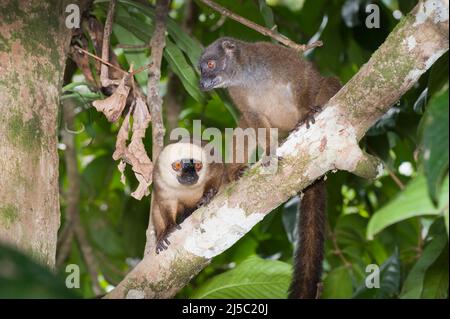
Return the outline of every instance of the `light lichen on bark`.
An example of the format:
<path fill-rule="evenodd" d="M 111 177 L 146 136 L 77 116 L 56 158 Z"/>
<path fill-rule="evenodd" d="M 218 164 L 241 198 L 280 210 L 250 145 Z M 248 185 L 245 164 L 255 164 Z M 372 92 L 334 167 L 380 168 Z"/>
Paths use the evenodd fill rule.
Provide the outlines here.
<path fill-rule="evenodd" d="M 431 65 L 430 61 L 435 60 L 448 49 L 448 19 L 442 19 L 442 10 L 428 11 L 424 20 L 419 24 L 415 24 L 418 12 L 423 9 L 425 3 L 421 1 L 415 9 L 402 20 L 368 62 L 361 69 L 327 104 L 330 110 L 319 114 L 314 125 L 307 131 L 302 128 L 290 135 L 277 154 L 282 156 L 277 174 L 271 175 L 262 175 L 256 165 L 236 183 L 229 186 L 207 206 L 199 209 L 183 222 L 182 229 L 173 233 L 170 238 L 171 244 L 168 250 L 156 256 L 152 251 L 145 255 L 143 259 L 124 279 L 117 287 L 108 294 L 106 298 L 123 298 L 132 286 L 143 290 L 145 297 L 170 298 L 208 263 L 208 259 L 222 252 L 226 247 L 220 247 L 206 258 L 199 257 L 207 255 L 208 245 L 205 246 L 205 251 L 187 250 L 186 245 L 195 233 L 202 232 L 206 241 L 214 237 L 214 229 L 204 228 L 205 223 L 212 219 L 217 227 L 224 227 L 220 233 L 233 232 L 233 228 L 238 219 L 245 224 L 246 219 L 257 214 L 267 214 L 290 197 L 313 182 L 317 177 L 339 168 L 347 169 L 364 176 L 372 178 L 380 173 L 380 163 L 359 149 L 358 142 L 373 123 L 391 107 Z M 235 209 L 244 210 L 233 223 L 226 223 L 228 213 Z M 159 288 L 152 287 L 152 282 L 160 284 L 164 279 L 165 291 L 161 292 Z M 404 39 L 414 35 L 415 43 L 414 47 Z M 437 1 L 446 8 L 448 17 L 448 0 Z M 255 218 L 252 222 L 245 225 L 248 230 L 260 219 Z M 182 274 L 174 270 L 187 265 Z M 147 284 L 139 287 L 143 281 Z M 413 78 L 409 75 L 415 71 Z"/>

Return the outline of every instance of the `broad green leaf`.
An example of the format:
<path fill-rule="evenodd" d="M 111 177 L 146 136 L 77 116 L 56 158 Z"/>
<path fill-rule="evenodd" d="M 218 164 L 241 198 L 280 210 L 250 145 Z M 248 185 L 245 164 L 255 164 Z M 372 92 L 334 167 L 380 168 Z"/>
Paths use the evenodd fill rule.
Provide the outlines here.
<path fill-rule="evenodd" d="M 166 46 L 164 52 L 164 56 L 168 62 L 172 70 L 180 79 L 183 85 L 187 91 L 197 102 L 201 102 L 204 97 L 198 86 L 198 78 L 195 72 L 191 66 L 187 62 L 182 52 L 173 42 L 166 38 Z"/>
<path fill-rule="evenodd" d="M 125 10 L 123 6 L 118 6 L 117 16 L 119 16 L 122 23 L 127 25 L 125 27 L 120 25 L 116 23 L 113 24 L 113 33 L 121 44 L 137 45 L 141 45 L 146 43 L 142 39 L 137 37 L 130 29 L 138 20 L 134 18 Z M 125 50 L 124 55 L 130 65 L 133 64 L 135 70 L 148 64 L 149 60 L 146 53 L 142 50 Z M 148 72 L 144 71 L 143 72 L 137 73 L 135 77 L 140 86 L 144 86 L 147 82 Z M 150 29 L 150 26 L 148 26 L 143 23 L 140 24 L 144 24 L 145 29 Z"/>
<path fill-rule="evenodd" d="M 280 261 L 263 259 L 253 256 L 240 264 L 235 268 L 215 277 L 196 290 L 192 298 L 207 299 L 217 298 L 221 299 L 228 298 L 256 299 L 263 298 L 286 298 L 291 275 L 291 265 Z"/>
<path fill-rule="evenodd" d="M 448 297 L 449 277 L 449 249 L 448 244 L 442 251 L 440 255 L 436 261 L 428 270 L 425 275 L 423 289 L 422 293 L 421 298 L 431 299 L 446 298 Z"/>
<path fill-rule="evenodd" d="M 110 155 L 102 155 L 98 156 L 88 164 L 85 168 L 82 173 L 82 179 L 84 186 L 82 190 L 82 194 L 88 197 L 96 197 L 107 189 L 114 173 L 116 168 L 112 160 Z"/>
<path fill-rule="evenodd" d="M 140 45 L 145 43 L 135 37 L 131 32 L 124 28 L 120 25 L 114 23 L 113 29 L 113 33 L 118 39 L 120 43 L 124 43 L 132 45 Z M 134 70 L 147 65 L 149 60 L 146 54 L 141 50 L 133 51 L 125 50 L 124 55 L 130 65 L 133 64 Z M 144 71 L 139 73 L 135 74 L 135 77 L 140 86 L 144 86 L 147 82 L 148 72 Z"/>
<path fill-rule="evenodd" d="M 64 283 L 64 278 L 57 276 L 48 269 L 37 263 L 29 257 L 14 249 L 8 246 L 0 245 L 0 298 L 76 298 L 75 290 L 69 290 Z"/>
<path fill-rule="evenodd" d="M 86 228 L 91 243 L 93 247 L 98 249 L 104 254 L 111 257 L 118 257 L 120 258 L 126 255 L 125 244 L 122 240 L 120 234 L 108 217 L 107 212 L 96 211 L 92 209 L 87 211 L 83 214 L 81 214 L 82 223 Z"/>
<path fill-rule="evenodd" d="M 167 30 L 170 36 L 181 50 L 185 52 L 192 64 L 192 65 L 196 66 L 200 57 L 202 49 L 201 45 L 194 39 L 189 36 L 174 20 L 169 17 L 167 20 Z M 120 3 L 138 8 L 140 12 L 144 14 L 153 20 L 155 16 L 154 11 L 150 6 L 146 5 L 133 1 L 121 0 Z"/>
<path fill-rule="evenodd" d="M 437 229 L 433 226 L 438 226 L 439 220 L 435 222 L 430 230 L 431 240 L 429 240 L 419 260 L 415 264 L 409 273 L 404 283 L 400 297 L 401 298 L 409 299 L 414 298 L 421 298 L 423 291 L 424 293 L 425 277 L 428 270 L 440 256 L 445 248 L 448 252 L 448 243 L 447 236 L 444 230 L 437 234 L 433 234 L 432 228 Z M 435 291 L 441 291 L 441 287 L 435 287 L 434 289 L 430 287 L 431 283 L 425 283 L 429 287 L 426 289 L 431 289 Z M 442 269 L 448 273 L 448 258 L 447 261 L 447 269 Z M 429 294 L 432 291 L 428 290 L 425 294 Z M 448 284 L 448 278 L 447 280 L 447 286 Z"/>
<path fill-rule="evenodd" d="M 430 102 L 421 122 L 420 126 L 422 149 L 421 159 L 423 163 L 425 174 L 427 178 L 429 192 L 433 202 L 437 202 L 439 192 L 445 175 L 448 171 L 449 161 L 449 96 L 448 91 L 433 98 Z"/>
<path fill-rule="evenodd" d="M 448 176 L 441 191 L 440 199 L 440 205 L 437 209 L 433 204 L 428 195 L 426 181 L 424 175 L 419 175 L 411 181 L 403 191 L 399 193 L 397 197 L 390 202 L 375 213 L 370 220 L 367 229 L 367 239 L 372 240 L 376 234 L 391 225 L 412 217 L 426 215 L 440 215 L 448 204 Z"/>
<path fill-rule="evenodd" d="M 427 86 L 428 86 L 429 96 L 433 96 L 447 85 L 448 87 L 449 72 L 448 74 L 449 64 L 449 55 L 448 51 L 443 55 L 435 62 L 431 68 Z"/>
<path fill-rule="evenodd" d="M 354 294 L 352 298 L 361 298 L 365 299 L 372 298 L 381 299 L 392 298 L 398 295 L 400 287 L 400 262 L 399 258 L 398 249 L 396 249 L 393 255 L 386 260 L 379 268 L 379 284 L 380 284 L 379 288 L 374 287 L 369 289 L 366 285 L 365 280 L 364 281 Z"/>
<path fill-rule="evenodd" d="M 344 266 L 342 266 L 331 270 L 325 278 L 323 284 L 323 290 L 321 298 L 326 299 L 335 299 L 350 298 L 352 295 L 352 279 L 350 273 L 350 269 Z"/>

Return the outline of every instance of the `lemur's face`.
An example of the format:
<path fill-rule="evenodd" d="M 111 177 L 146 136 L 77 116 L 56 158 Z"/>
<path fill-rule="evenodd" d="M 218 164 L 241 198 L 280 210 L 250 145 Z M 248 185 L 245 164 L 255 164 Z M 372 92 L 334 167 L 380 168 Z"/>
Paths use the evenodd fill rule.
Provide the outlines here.
<path fill-rule="evenodd" d="M 204 50 L 199 62 L 199 68 L 201 73 L 200 84 L 201 90 L 208 91 L 217 88 L 224 88 L 230 86 L 233 82 L 233 78 L 235 62 L 237 52 L 237 48 L 235 40 L 227 38 L 216 40 Z"/>
<path fill-rule="evenodd" d="M 202 147 L 191 143 L 179 142 L 177 143 L 167 145 L 162 151 L 158 159 L 158 168 L 162 175 L 162 179 L 171 187 L 175 189 L 182 189 L 185 187 L 194 187 L 197 185 L 201 185 L 204 183 L 208 169 L 207 157 Z"/>
<path fill-rule="evenodd" d="M 189 159 L 181 159 L 176 161 L 171 164 L 172 168 L 176 173 L 176 177 L 179 183 L 183 185 L 193 185 L 197 183 L 199 179 L 199 175 L 201 170 L 202 170 L 203 166 L 202 162 L 191 158 Z"/>

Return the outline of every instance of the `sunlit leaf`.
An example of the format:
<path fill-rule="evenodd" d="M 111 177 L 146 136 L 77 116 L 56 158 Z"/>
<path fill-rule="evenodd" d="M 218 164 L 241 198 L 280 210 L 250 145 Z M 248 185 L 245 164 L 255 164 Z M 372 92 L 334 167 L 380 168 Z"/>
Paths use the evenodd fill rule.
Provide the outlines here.
<path fill-rule="evenodd" d="M 352 286 L 352 279 L 350 273 L 350 269 L 344 266 L 333 269 L 325 278 L 323 284 L 323 290 L 321 298 L 326 299 L 330 298 L 334 299 L 351 298 L 353 289 Z"/>
<path fill-rule="evenodd" d="M 440 206 L 437 208 L 434 206 L 428 195 L 427 186 L 424 175 L 420 175 L 411 181 L 403 191 L 399 193 L 397 197 L 390 202 L 375 213 L 370 220 L 367 229 L 367 238 L 371 240 L 379 232 L 390 225 L 415 216 L 432 215 L 437 215 L 441 214 L 448 203 L 448 178 L 447 178 L 441 191 L 440 199 L 441 197 Z"/>
<path fill-rule="evenodd" d="M 183 85 L 186 90 L 196 101 L 201 102 L 203 99 L 203 95 L 199 88 L 198 82 L 199 82 L 198 78 L 195 72 L 191 66 L 187 62 L 183 54 L 173 42 L 166 38 L 166 47 L 164 51 L 164 56 L 167 60 L 173 72 L 178 75 Z"/>
<path fill-rule="evenodd" d="M 362 299 L 373 298 L 382 299 L 391 298 L 395 297 L 399 292 L 401 275 L 400 274 L 400 261 L 399 256 L 397 248 L 393 255 L 386 260 L 379 268 L 379 287 L 368 288 L 365 282 L 357 289 L 352 298 L 364 298 Z"/>
<path fill-rule="evenodd" d="M 273 260 L 265 260 L 258 257 L 252 257 L 237 266 L 236 268 L 216 276 L 205 284 L 196 290 L 192 298 L 208 299 L 217 298 L 221 299 L 228 298 L 241 298 L 246 299 L 269 298 L 286 298 L 291 275 L 291 266 L 284 262 Z"/>

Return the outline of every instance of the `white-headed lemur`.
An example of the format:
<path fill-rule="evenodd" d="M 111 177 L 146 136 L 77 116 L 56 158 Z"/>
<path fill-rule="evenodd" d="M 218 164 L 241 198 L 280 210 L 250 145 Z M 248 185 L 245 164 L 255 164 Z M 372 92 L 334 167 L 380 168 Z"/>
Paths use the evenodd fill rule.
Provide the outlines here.
<path fill-rule="evenodd" d="M 155 168 L 153 176 L 153 194 L 155 203 L 152 213 L 152 218 L 155 229 L 157 242 L 156 247 L 156 254 L 165 249 L 169 246 L 168 236 L 174 228 L 179 228 L 178 223 L 180 220 L 185 218 L 200 206 L 206 205 L 222 186 L 225 177 L 223 164 L 212 162 L 212 157 L 205 150 L 200 143 L 191 143 L 191 141 L 181 141 L 166 146 L 161 152 L 155 164 Z"/>
<path fill-rule="evenodd" d="M 220 38 L 207 47 L 200 58 L 199 65 L 201 73 L 200 86 L 202 90 L 210 90 L 216 88 L 227 88 L 230 96 L 242 115 L 238 126 L 245 128 L 278 128 L 279 136 L 285 136 L 299 125 L 314 123 L 314 116 L 342 86 L 336 78 L 322 76 L 311 62 L 302 59 L 295 50 L 267 42 L 249 43 L 230 38 Z M 299 238 L 294 265 L 294 274 L 289 293 L 289 298 L 316 298 L 321 278 L 325 235 L 325 218 L 326 186 L 322 178 L 304 190 L 298 217 Z M 238 179 L 245 164 L 233 163 L 225 167 L 230 180 Z"/>

